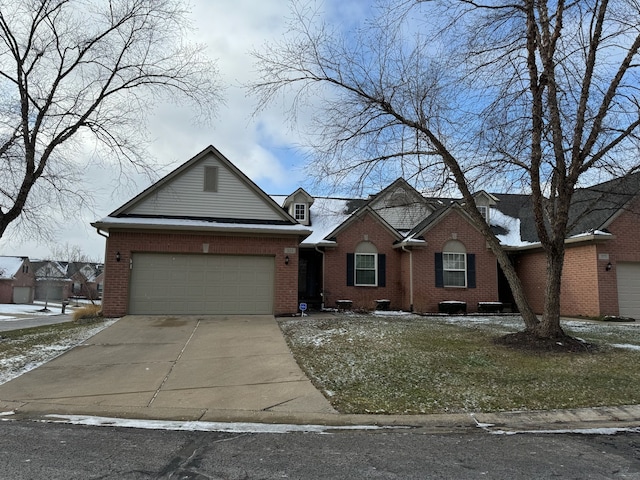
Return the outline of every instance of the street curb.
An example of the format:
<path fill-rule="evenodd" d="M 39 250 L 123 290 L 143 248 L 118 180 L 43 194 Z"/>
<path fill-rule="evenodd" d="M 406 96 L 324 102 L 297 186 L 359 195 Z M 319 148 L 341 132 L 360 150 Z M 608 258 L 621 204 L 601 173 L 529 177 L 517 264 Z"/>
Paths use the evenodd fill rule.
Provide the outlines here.
<path fill-rule="evenodd" d="M 318 413 L 191 409 L 187 408 L 164 408 L 66 405 L 34 402 L 21 403 L 1 402 L 0 407 L 15 414 L 4 419 L 52 421 L 59 414 L 63 422 L 66 415 L 103 417 L 134 420 L 223 423 L 246 423 L 300 425 L 317 425 L 331 427 L 383 427 L 387 429 L 401 429 L 416 430 L 422 433 L 465 433 L 480 429 L 492 433 L 510 433 L 544 431 L 558 431 L 612 428 L 640 428 L 640 405 L 570 409 L 566 410 L 502 412 L 494 413 L 470 413 L 411 415 L 337 414 Z"/>

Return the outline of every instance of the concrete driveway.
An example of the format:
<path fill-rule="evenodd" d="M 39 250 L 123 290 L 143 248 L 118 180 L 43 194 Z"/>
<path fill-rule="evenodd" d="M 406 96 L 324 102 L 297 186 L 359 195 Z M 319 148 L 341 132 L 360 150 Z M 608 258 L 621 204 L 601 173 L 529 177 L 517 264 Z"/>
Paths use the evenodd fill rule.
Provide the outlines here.
<path fill-rule="evenodd" d="M 127 316 L 67 353 L 26 374 L 0 386 L 0 408 L 26 414 L 42 413 L 81 414 L 138 418 L 215 421 L 264 421 L 285 422 L 303 413 L 308 420 L 321 419 L 336 412 L 320 392 L 316 390 L 295 362 L 273 316 Z"/>

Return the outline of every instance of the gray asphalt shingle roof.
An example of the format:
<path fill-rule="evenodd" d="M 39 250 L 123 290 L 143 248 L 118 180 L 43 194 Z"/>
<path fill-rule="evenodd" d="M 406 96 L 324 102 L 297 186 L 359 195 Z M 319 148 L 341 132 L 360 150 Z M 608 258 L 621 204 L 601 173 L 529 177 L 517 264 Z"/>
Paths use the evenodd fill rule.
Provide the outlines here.
<path fill-rule="evenodd" d="M 640 172 L 620 179 L 616 179 L 586 188 L 576 190 L 570 211 L 570 227 L 569 236 L 605 229 L 612 217 L 640 192 Z M 499 201 L 492 208 L 491 227 L 505 245 L 517 246 L 539 242 L 534 220 L 531 195 L 523 194 L 491 193 Z M 311 207 L 311 229 L 315 231 L 304 243 L 315 244 L 321 241 L 359 209 L 371 203 L 378 196 L 372 196 L 367 199 L 342 199 L 320 198 Z M 406 240 L 420 234 L 443 215 L 459 199 L 445 198 L 424 198 L 435 210 L 420 221 L 409 231 L 400 232 Z"/>

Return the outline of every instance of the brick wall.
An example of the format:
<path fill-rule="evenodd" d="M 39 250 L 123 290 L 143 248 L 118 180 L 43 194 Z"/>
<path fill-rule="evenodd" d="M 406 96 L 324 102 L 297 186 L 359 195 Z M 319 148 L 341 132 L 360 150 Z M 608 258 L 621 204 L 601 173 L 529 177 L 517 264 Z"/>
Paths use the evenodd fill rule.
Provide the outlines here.
<path fill-rule="evenodd" d="M 400 259 L 401 253 L 393 248 L 393 244 L 397 239 L 391 232 L 369 214 L 365 214 L 351 222 L 337 237 L 337 247 L 327 249 L 325 256 L 325 282 L 324 301 L 327 308 L 336 307 L 336 300 L 351 300 L 354 308 L 372 310 L 376 305 L 376 300 L 387 299 L 391 301 L 390 309 L 399 309 L 403 307 Z M 375 245 L 379 254 L 386 254 L 386 287 L 362 286 L 347 286 L 347 253 L 354 253 L 357 245 L 362 241 L 367 241 Z"/>
<path fill-rule="evenodd" d="M 619 314 L 616 269 L 616 262 L 640 262 L 640 202 L 623 212 L 609 225 L 608 230 L 616 236 L 612 239 L 599 243 L 567 245 L 562 279 L 561 296 L 561 315 L 572 316 L 576 315 L 591 316 Z M 535 312 L 539 314 L 543 312 L 546 275 L 546 258 L 542 250 L 521 253 L 518 257 L 516 267 L 531 305 Z M 613 268 L 607 272 L 606 267 L 610 261 Z"/>
<path fill-rule="evenodd" d="M 523 289 L 531 307 L 535 313 L 542 313 L 544 304 L 546 275 L 546 258 L 544 252 L 539 250 L 521 252 L 516 258 L 514 265 L 518 276 L 522 284 Z"/>
<path fill-rule="evenodd" d="M 491 301 L 498 301 L 497 261 L 494 255 L 486 246 L 486 241 L 480 232 L 470 225 L 466 219 L 458 212 L 454 210 L 424 235 L 428 245 L 424 248 L 414 249 L 413 256 L 414 302 L 414 310 L 418 312 L 438 312 L 438 302 L 453 300 L 467 302 L 467 312 L 476 312 L 478 302 Z M 435 252 L 443 252 L 443 247 L 450 240 L 457 240 L 465 246 L 467 254 L 476 254 L 476 288 L 457 288 L 453 287 L 439 288 L 435 286 Z M 408 279 L 408 262 L 403 270 L 403 275 Z M 405 300 L 409 296 L 404 294 Z"/>
<path fill-rule="evenodd" d="M 593 244 L 578 246 L 568 246 L 566 250 L 562 277 L 561 296 L 561 315 L 597 316 L 600 311 L 598 288 L 598 273 L 597 246 Z"/>
<path fill-rule="evenodd" d="M 146 232 L 133 232 L 111 231 L 107 243 L 105 255 L 105 277 L 103 299 L 103 312 L 106 317 L 114 317 L 126 315 L 128 306 L 130 270 L 129 263 L 132 253 L 144 252 L 155 253 L 186 253 L 203 254 L 203 244 L 209 245 L 207 254 L 260 255 L 271 255 L 275 257 L 274 314 L 296 313 L 297 307 L 298 237 L 278 237 L 266 236 L 258 237 Z M 296 254 L 284 253 L 286 248 L 295 248 Z M 120 252 L 120 262 L 116 261 L 116 252 Z M 289 264 L 285 265 L 285 256 L 289 256 Z"/>
<path fill-rule="evenodd" d="M 12 280 L 0 280 L 0 303 L 13 303 L 13 287 L 31 287 L 31 296 L 30 301 L 33 301 L 33 297 L 35 292 L 35 278 L 34 274 L 31 270 L 31 267 L 28 261 L 24 265 L 27 271 L 25 273 L 22 268 L 17 271 Z"/>
<path fill-rule="evenodd" d="M 600 313 L 607 315 L 619 315 L 616 266 L 618 262 L 640 262 L 640 200 L 637 200 L 612 221 L 607 230 L 614 234 L 615 238 L 603 244 L 598 245 L 598 268 Z M 608 272 L 605 267 L 611 261 L 612 269 Z M 600 254 L 607 255 L 609 259 L 599 259 Z"/>
<path fill-rule="evenodd" d="M 567 316 L 595 316 L 599 315 L 598 282 L 597 248 L 595 244 L 574 245 L 567 245 L 562 276 L 560 314 Z M 521 252 L 516 261 L 516 269 L 521 281 L 528 300 L 535 313 L 542 314 L 544 309 L 546 282 L 546 254 L 541 250 Z"/>
<path fill-rule="evenodd" d="M 11 280 L 0 280 L 0 303 L 4 304 L 13 303 L 13 284 Z"/>

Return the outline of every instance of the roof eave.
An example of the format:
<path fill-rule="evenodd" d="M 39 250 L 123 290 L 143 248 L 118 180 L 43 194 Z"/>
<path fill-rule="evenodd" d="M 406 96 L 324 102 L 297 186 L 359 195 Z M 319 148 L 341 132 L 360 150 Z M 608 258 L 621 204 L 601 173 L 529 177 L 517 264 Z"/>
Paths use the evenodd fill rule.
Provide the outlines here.
<path fill-rule="evenodd" d="M 296 225 L 292 225 L 293 228 L 278 228 L 267 225 L 226 225 L 222 224 L 206 225 L 157 224 L 141 223 L 123 223 L 98 221 L 90 224 L 95 228 L 108 232 L 111 230 L 141 230 L 164 231 L 182 231 L 212 233 L 228 233 L 259 234 L 294 235 L 306 238 L 313 233 L 311 230 L 304 228 L 296 228 Z"/>
<path fill-rule="evenodd" d="M 582 243 L 602 243 L 616 238 L 616 236 L 612 234 L 591 234 L 587 235 L 581 235 L 565 239 L 565 245 L 572 245 Z M 539 241 L 531 244 L 514 246 L 508 245 L 503 245 L 504 250 L 511 251 L 521 251 L 541 249 L 542 245 Z"/>

